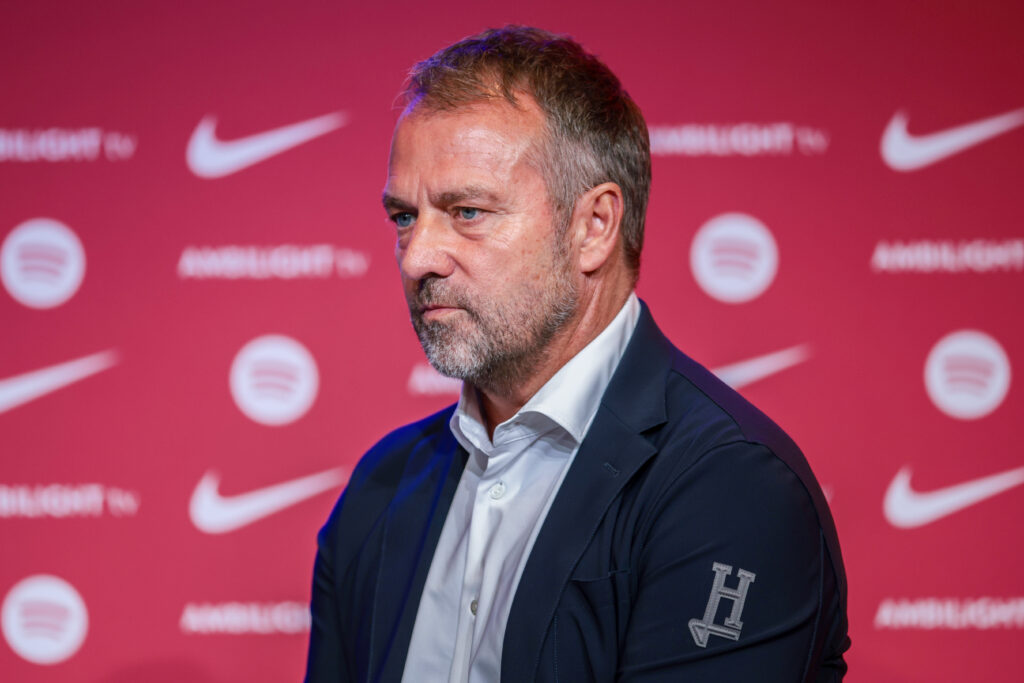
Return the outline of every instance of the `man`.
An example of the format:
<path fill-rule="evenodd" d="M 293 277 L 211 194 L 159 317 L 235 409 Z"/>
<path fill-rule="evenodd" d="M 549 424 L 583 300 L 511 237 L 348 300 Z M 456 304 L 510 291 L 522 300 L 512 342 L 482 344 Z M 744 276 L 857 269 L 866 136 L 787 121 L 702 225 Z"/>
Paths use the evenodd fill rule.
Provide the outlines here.
<path fill-rule="evenodd" d="M 534 29 L 511 27 L 482 33 L 447 48 L 415 67 L 392 145 L 383 203 L 397 234 L 396 252 L 412 322 L 431 363 L 442 373 L 465 380 L 459 404 L 388 435 L 364 456 L 318 540 L 307 681 L 568 681 L 839 681 L 846 669 L 845 578 L 833 524 L 823 496 L 798 448 L 771 421 L 669 343 L 635 295 L 650 174 L 648 135 L 642 115 L 607 68 L 572 41 Z"/>

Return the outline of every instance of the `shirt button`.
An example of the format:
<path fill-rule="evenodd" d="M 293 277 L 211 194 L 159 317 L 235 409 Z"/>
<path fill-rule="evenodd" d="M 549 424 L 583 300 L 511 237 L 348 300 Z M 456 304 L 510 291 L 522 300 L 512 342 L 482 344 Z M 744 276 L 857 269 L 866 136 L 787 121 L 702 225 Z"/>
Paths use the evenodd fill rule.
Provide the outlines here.
<path fill-rule="evenodd" d="M 475 616 L 477 613 L 478 605 L 478 601 L 475 599 L 471 601 L 470 605 L 470 609 L 471 613 Z"/>
<path fill-rule="evenodd" d="M 497 500 L 503 497 L 507 489 L 506 484 L 505 486 L 504 482 L 499 481 L 490 488 L 489 493 L 490 499 Z"/>

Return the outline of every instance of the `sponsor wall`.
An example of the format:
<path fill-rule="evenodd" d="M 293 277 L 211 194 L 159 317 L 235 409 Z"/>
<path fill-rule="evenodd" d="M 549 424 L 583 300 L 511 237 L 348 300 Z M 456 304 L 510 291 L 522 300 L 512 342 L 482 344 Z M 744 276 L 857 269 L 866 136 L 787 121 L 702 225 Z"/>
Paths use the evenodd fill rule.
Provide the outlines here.
<path fill-rule="evenodd" d="M 0 543 L 0 679 L 8 682 L 295 681 L 303 671 L 315 535 L 361 453 L 386 431 L 454 401 L 459 385 L 426 366 L 407 319 L 393 257 L 393 232 L 378 204 L 397 94 L 410 63 L 481 27 L 519 21 L 573 34 L 619 73 L 650 123 L 655 175 L 640 291 L 669 337 L 768 412 L 801 444 L 832 502 L 850 579 L 851 677 L 854 681 L 1019 681 L 1005 656 L 1024 636 L 1021 522 L 1024 506 L 1024 454 L 1015 435 L 1024 407 L 1019 382 L 1024 346 L 1019 300 L 1024 292 L 1024 63 L 1019 59 L 1024 10 L 1019 3 L 918 5 L 725 2 L 699 5 L 519 2 L 501 8 L 454 0 L 442 6 L 419 3 L 27 3 L 4 9 L 4 96 L 0 109 Z"/>

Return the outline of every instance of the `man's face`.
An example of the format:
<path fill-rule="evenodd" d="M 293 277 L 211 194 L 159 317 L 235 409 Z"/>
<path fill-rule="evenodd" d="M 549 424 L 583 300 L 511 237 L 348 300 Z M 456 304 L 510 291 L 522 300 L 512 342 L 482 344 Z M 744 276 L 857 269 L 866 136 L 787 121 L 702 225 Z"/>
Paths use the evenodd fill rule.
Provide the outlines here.
<path fill-rule="evenodd" d="M 555 224 L 542 174 L 531 163 L 543 132 L 543 116 L 532 101 L 523 97 L 524 109 L 517 109 L 504 102 L 481 103 L 450 112 L 412 111 L 401 118 L 393 139 L 384 204 L 397 232 L 396 253 L 411 319 L 430 362 L 443 374 L 466 380 L 483 389 L 499 390 L 514 386 L 538 364 L 554 334 L 576 313 L 578 296 L 570 252 Z"/>

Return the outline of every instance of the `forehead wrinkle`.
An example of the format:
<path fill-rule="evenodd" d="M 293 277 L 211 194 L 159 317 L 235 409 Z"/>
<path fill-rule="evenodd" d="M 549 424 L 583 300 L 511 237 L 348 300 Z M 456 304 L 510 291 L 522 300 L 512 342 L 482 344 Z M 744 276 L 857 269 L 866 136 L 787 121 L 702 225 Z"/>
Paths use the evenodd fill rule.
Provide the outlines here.
<path fill-rule="evenodd" d="M 389 181 L 382 198 L 385 206 L 408 210 L 420 205 L 421 198 L 408 196 L 406 191 L 422 192 L 429 205 L 447 208 L 464 202 L 483 201 L 503 205 L 510 200 L 509 185 L 526 181 L 516 170 L 524 168 L 538 175 L 547 191 L 542 154 L 537 150 L 546 146 L 547 131 L 542 111 L 527 95 L 517 107 L 503 101 L 480 102 L 448 111 L 441 111 L 420 106 L 407 108 L 397 124 L 389 159 Z M 447 122 L 464 125 L 449 126 L 439 134 L 434 125 Z M 478 116 L 496 113 L 498 118 L 480 123 Z M 390 195 L 389 191 L 406 197 L 401 198 Z M 429 177 L 422 174 L 430 168 Z"/>
<path fill-rule="evenodd" d="M 546 131 L 546 120 L 538 105 L 525 93 L 523 106 L 514 106 L 505 101 L 485 100 L 471 102 L 457 108 L 440 110 L 420 107 L 406 110 L 399 119 L 399 128 L 404 122 L 425 124 L 428 128 L 433 121 L 450 120 L 470 120 L 461 132 L 447 141 L 447 154 L 469 153 L 473 156 L 499 156 L 511 164 L 517 163 L 531 143 L 530 138 L 543 137 Z M 489 113 L 496 114 L 489 123 L 481 125 L 472 121 L 477 117 Z M 431 132 L 424 130 L 423 134 L 430 136 Z M 495 142 L 495 136 L 501 141 Z M 493 126 L 506 129 L 499 130 Z"/>

